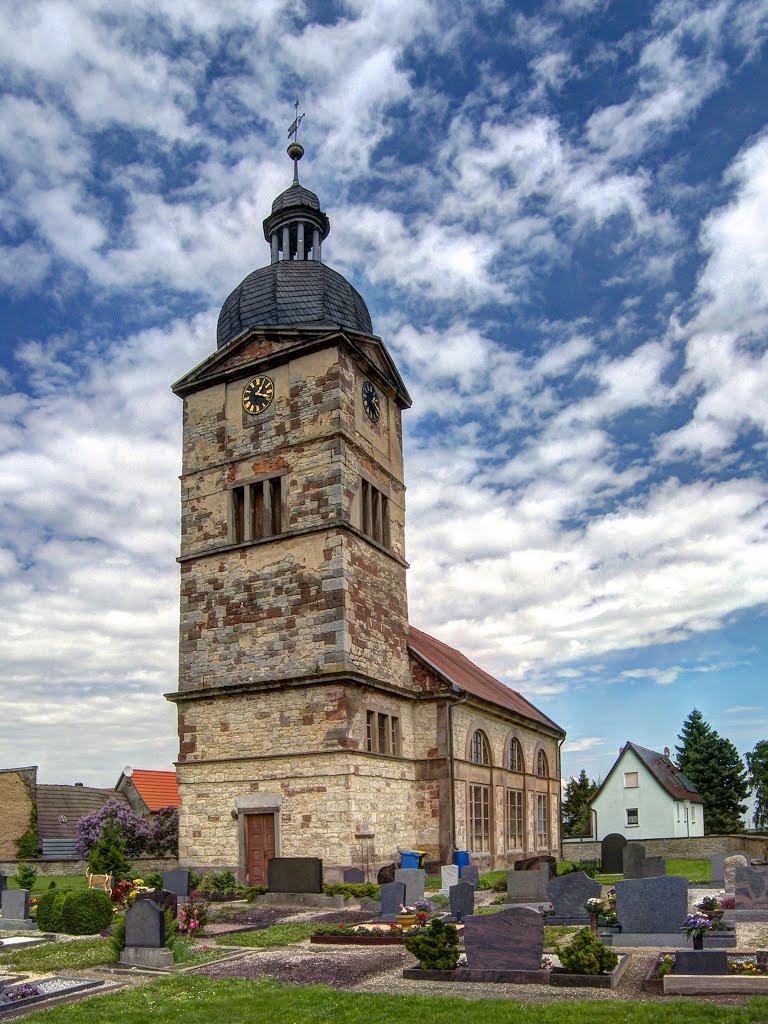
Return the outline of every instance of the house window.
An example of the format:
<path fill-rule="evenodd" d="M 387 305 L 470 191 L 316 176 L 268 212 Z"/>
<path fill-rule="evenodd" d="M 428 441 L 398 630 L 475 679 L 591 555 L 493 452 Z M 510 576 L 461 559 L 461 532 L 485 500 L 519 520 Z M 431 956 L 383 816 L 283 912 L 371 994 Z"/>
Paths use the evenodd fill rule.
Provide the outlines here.
<path fill-rule="evenodd" d="M 638 808 L 626 808 L 626 826 L 639 826 L 639 813 Z"/>
<path fill-rule="evenodd" d="M 470 752 L 470 761 L 475 764 L 486 765 L 490 765 L 490 760 L 488 743 L 484 733 L 480 730 L 476 730 L 472 737 Z"/>
<path fill-rule="evenodd" d="M 522 748 L 519 740 L 513 737 L 509 742 L 507 766 L 508 770 L 520 773 L 524 771 L 524 764 Z"/>
<path fill-rule="evenodd" d="M 469 801 L 470 851 L 477 853 L 490 852 L 490 787 L 483 785 L 469 785 Z"/>
<path fill-rule="evenodd" d="M 386 547 L 390 547 L 389 500 L 384 494 L 366 480 L 361 479 L 361 522 L 362 532 L 375 541 Z"/>
<path fill-rule="evenodd" d="M 548 777 L 549 773 L 547 757 L 543 750 L 539 750 L 537 754 L 536 765 L 536 775 L 540 777 Z"/>
<path fill-rule="evenodd" d="M 366 714 L 366 751 L 396 755 L 400 755 L 401 749 L 400 721 L 398 717 L 368 710 Z"/>
<path fill-rule="evenodd" d="M 523 826 L 523 791 L 507 789 L 506 794 L 506 816 L 507 850 L 524 849 Z"/>
<path fill-rule="evenodd" d="M 695 805 L 691 803 L 690 808 L 690 820 L 692 824 L 695 824 Z"/>
<path fill-rule="evenodd" d="M 548 846 L 548 799 L 546 794 L 537 794 L 537 834 L 536 839 L 538 848 Z"/>
<path fill-rule="evenodd" d="M 680 822 L 681 818 L 681 806 L 679 802 L 676 802 L 676 817 L 678 822 Z"/>
<path fill-rule="evenodd" d="M 283 531 L 282 494 L 282 476 L 236 487 L 230 489 L 230 540 L 234 543 L 241 543 L 258 540 L 279 534 Z"/>
<path fill-rule="evenodd" d="M 637 788 L 639 785 L 639 779 L 638 772 L 624 772 L 624 788 Z"/>

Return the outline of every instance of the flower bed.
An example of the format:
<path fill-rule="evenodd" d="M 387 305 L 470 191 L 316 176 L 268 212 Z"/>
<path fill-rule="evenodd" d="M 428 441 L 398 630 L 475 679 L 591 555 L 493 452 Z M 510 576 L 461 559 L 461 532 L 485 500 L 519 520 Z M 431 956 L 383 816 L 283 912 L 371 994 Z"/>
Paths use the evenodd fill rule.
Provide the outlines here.
<path fill-rule="evenodd" d="M 404 936 L 409 932 L 398 925 L 391 924 L 386 928 L 376 928 L 338 924 L 332 927 L 322 927 L 310 936 L 310 942 L 314 944 L 379 946 L 384 945 L 402 945 Z"/>
<path fill-rule="evenodd" d="M 743 993 L 757 993 L 768 994 L 768 965 L 758 961 L 754 955 L 744 954 L 728 957 L 729 967 L 729 975 L 676 975 L 674 967 L 676 955 L 672 952 L 667 952 L 660 955 L 649 970 L 643 982 L 643 990 L 650 992 L 669 994 Z"/>

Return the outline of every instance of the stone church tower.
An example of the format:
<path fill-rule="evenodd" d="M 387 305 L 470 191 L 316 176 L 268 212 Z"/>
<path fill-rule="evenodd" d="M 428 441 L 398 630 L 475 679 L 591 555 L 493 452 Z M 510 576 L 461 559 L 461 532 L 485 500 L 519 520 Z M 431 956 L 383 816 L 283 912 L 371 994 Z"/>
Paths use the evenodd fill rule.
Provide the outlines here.
<path fill-rule="evenodd" d="M 263 227 L 272 262 L 247 276 L 225 301 L 218 322 L 217 351 L 172 386 L 183 402 L 180 665 L 177 702 L 180 746 L 177 774 L 181 796 L 180 863 L 197 867 L 234 868 L 249 885 L 266 884 L 266 862 L 273 856 L 322 856 L 328 878 L 349 866 L 392 860 L 398 847 L 427 849 L 434 858 L 448 859 L 465 814 L 453 746 L 465 744 L 449 705 L 469 702 L 452 676 L 418 653 L 418 631 L 409 636 L 404 535 L 405 505 L 401 416 L 411 399 L 358 291 L 322 261 L 322 244 L 331 227 L 316 195 L 299 183 L 298 164 L 304 149 L 294 141 L 288 151 L 294 162 L 294 181 L 275 201 Z M 536 711 L 553 767 L 562 730 Z M 500 695 L 495 718 L 514 719 Z M 488 809 L 488 829 L 503 828 Z M 531 725 L 527 704 L 518 716 Z"/>

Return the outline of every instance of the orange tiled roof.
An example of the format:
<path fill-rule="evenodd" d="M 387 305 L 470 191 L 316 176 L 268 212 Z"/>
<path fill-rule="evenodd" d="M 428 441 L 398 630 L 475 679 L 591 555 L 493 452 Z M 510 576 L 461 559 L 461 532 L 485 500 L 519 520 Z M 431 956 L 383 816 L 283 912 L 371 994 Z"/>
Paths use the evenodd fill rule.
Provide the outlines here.
<path fill-rule="evenodd" d="M 517 692 L 499 681 L 473 663 L 461 653 L 410 625 L 409 630 L 409 647 L 414 655 L 457 687 L 475 696 L 505 708 L 533 721 L 551 728 L 565 736 L 565 731 Z"/>
<path fill-rule="evenodd" d="M 181 805 L 181 801 L 174 771 L 157 771 L 137 769 L 133 769 L 131 781 L 151 812 L 161 808 L 171 806 L 177 807 Z"/>

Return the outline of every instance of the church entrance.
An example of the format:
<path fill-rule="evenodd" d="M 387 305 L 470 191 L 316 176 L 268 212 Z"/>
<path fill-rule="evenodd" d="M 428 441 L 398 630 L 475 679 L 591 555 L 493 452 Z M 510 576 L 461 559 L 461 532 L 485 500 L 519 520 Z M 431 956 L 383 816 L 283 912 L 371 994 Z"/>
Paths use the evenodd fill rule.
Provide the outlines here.
<path fill-rule="evenodd" d="M 267 862 L 275 856 L 275 817 L 273 813 L 262 814 L 248 814 L 246 818 L 247 826 L 247 849 L 246 853 L 247 875 L 247 884 L 253 886 L 267 886 Z"/>

